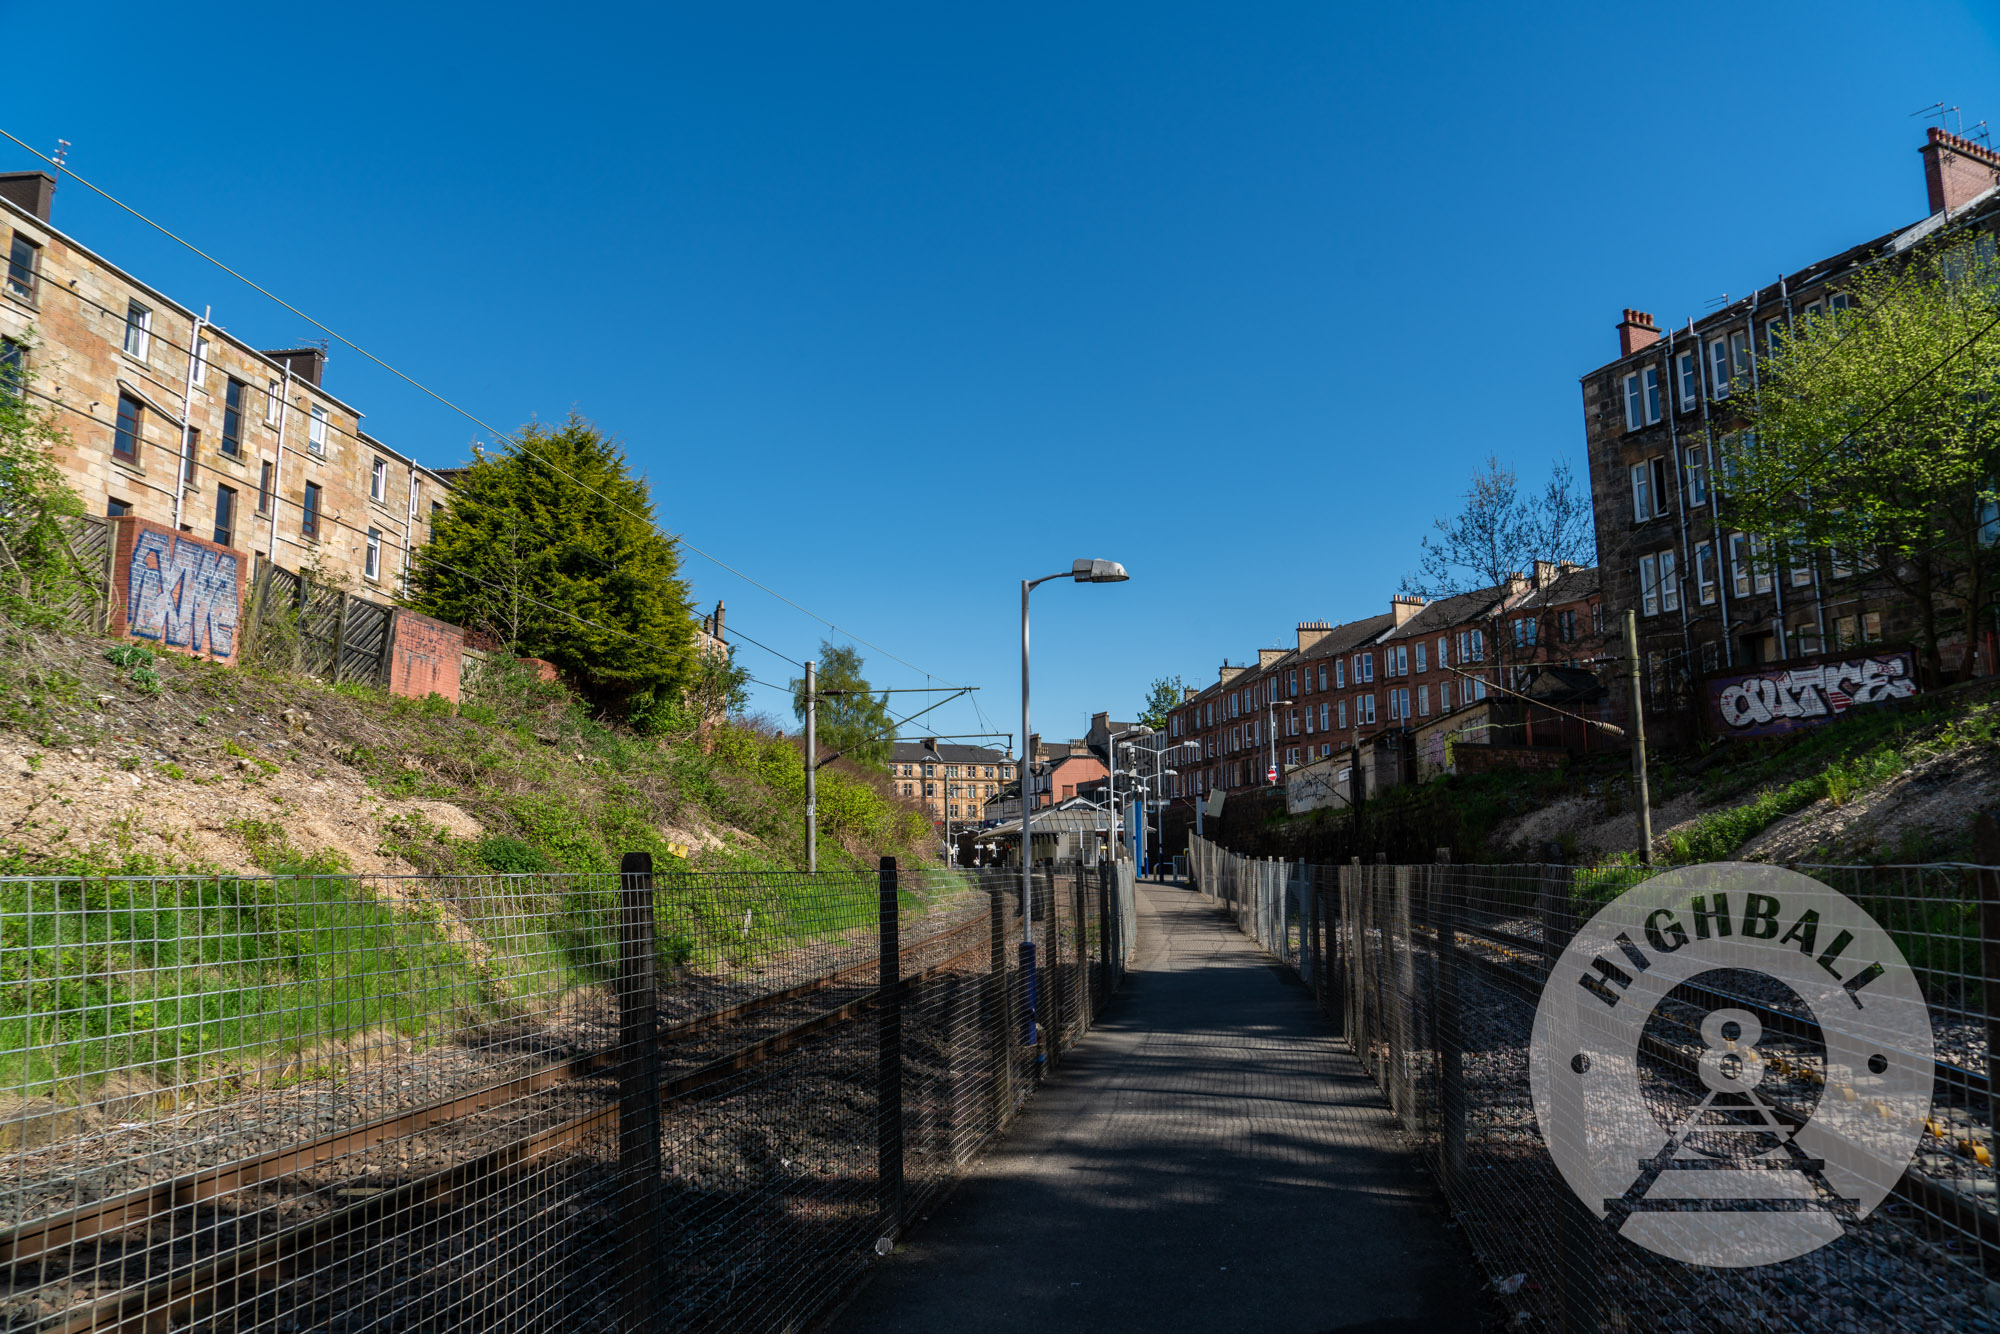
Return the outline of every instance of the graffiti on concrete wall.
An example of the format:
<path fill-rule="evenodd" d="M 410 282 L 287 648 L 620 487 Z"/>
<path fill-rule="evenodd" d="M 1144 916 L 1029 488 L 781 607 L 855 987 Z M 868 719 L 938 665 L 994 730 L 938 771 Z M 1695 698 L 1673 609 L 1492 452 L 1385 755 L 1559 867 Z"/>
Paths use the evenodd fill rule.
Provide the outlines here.
<path fill-rule="evenodd" d="M 233 549 L 148 523 L 127 520 L 120 525 L 117 568 L 121 572 L 123 600 L 118 633 L 223 662 L 235 661 L 244 595 L 244 557 Z"/>
<path fill-rule="evenodd" d="M 1907 697 L 1917 692 L 1914 655 L 1904 650 L 1817 664 L 1713 678 L 1706 683 L 1711 730 L 1726 736 L 1770 735 L 1830 721 L 1855 708 Z"/>

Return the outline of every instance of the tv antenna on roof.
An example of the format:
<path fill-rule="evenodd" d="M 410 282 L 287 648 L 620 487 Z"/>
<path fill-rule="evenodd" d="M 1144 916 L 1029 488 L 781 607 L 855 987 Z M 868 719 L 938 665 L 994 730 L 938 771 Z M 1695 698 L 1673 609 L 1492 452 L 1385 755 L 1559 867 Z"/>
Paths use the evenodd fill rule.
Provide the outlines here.
<path fill-rule="evenodd" d="M 1981 120 L 1967 131 L 1965 137 L 1991 148 L 1991 133 L 1987 120 Z"/>
<path fill-rule="evenodd" d="M 1717 297 L 1709 300 L 1706 305 L 1710 310 L 1720 309 L 1728 305 L 1730 301 L 1730 294 L 1724 292 Z"/>
<path fill-rule="evenodd" d="M 51 160 L 55 170 L 54 174 L 55 180 L 59 184 L 60 174 L 65 165 L 68 151 L 72 142 L 65 139 L 59 139 L 57 148 Z M 52 184 L 51 193 L 58 187 Z"/>
<path fill-rule="evenodd" d="M 1962 138 L 1964 133 L 1961 107 L 1955 105 L 1948 106 L 1940 101 L 1910 113 L 1910 117 L 1937 117 L 1939 130 L 1944 131 L 1949 129 L 1948 117 L 1957 116 L 1959 127 L 1957 133 Z"/>

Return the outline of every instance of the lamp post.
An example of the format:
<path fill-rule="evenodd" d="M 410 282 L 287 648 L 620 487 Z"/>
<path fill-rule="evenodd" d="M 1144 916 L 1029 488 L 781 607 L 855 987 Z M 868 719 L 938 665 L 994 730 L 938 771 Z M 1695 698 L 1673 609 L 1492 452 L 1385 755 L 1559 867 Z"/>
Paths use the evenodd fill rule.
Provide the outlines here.
<path fill-rule="evenodd" d="M 1024 1040 L 1030 1046 L 1038 1041 L 1035 948 L 1032 933 L 1033 888 L 1032 883 L 1032 804 L 1029 782 L 1032 772 L 1030 709 L 1030 652 L 1029 615 L 1031 591 L 1042 583 L 1067 577 L 1078 583 L 1112 583 L 1125 581 L 1130 577 L 1120 562 L 1078 557 L 1069 570 L 1021 582 L 1021 732 L 1023 740 L 1022 765 L 1021 879 L 1023 934 L 1020 949 L 1021 966 L 1026 986 L 1026 1025 Z"/>
<path fill-rule="evenodd" d="M 1296 698 L 1280 701 L 1273 698 L 1269 703 L 1269 721 L 1268 736 L 1270 755 L 1268 772 L 1272 775 L 1271 780 L 1275 784 L 1277 768 L 1275 741 L 1276 737 L 1275 720 L 1277 707 L 1290 707 L 1296 703 Z"/>
<path fill-rule="evenodd" d="M 1117 806 L 1116 797 L 1117 753 L 1121 739 L 1130 736 L 1150 736 L 1154 729 L 1142 722 L 1131 728 L 1112 734 L 1107 740 L 1107 801 L 1115 826 Z M 1116 861 L 1116 836 L 1114 831 L 1112 841 L 1113 860 Z M 1126 750 L 1132 749 L 1127 743 Z"/>

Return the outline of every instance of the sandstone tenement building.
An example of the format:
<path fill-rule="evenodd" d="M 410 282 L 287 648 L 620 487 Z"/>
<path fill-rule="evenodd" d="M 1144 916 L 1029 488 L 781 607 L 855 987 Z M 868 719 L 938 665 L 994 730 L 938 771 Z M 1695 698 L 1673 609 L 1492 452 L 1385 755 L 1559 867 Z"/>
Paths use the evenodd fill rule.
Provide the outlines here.
<path fill-rule="evenodd" d="M 1731 399 L 1756 392 L 1760 368 L 1794 323 L 1847 307 L 1843 286 L 1863 265 L 1894 260 L 1918 243 L 1960 235 L 1991 256 L 2000 208 L 2000 153 L 1934 128 L 1921 149 L 1930 211 L 1920 220 L 1795 271 L 1683 327 L 1661 330 L 1648 313 L 1627 309 L 1618 325 L 1619 356 L 1581 378 L 1584 422 L 1603 589 L 1608 607 L 1637 611 L 1648 730 L 1669 740 L 1687 740 L 1700 722 L 1694 684 L 1705 674 L 1908 639 L 1914 610 L 1876 575 L 1817 553 L 1778 554 L 1718 518 L 1717 446 L 1736 428 Z M 1960 625 L 1942 646 L 1945 669 L 1955 669 L 1976 638 Z"/>
<path fill-rule="evenodd" d="M 56 461 L 93 514 L 137 516 L 387 600 L 400 590 L 415 549 L 450 490 L 444 477 L 362 431 L 360 411 L 332 395 L 321 381 L 327 356 L 319 347 L 258 350 L 54 228 L 49 220 L 56 181 L 43 172 L 0 174 L 0 222 L 8 247 L 6 274 L 0 281 L 0 357 L 32 374 L 31 395 L 53 408 L 70 441 Z"/>

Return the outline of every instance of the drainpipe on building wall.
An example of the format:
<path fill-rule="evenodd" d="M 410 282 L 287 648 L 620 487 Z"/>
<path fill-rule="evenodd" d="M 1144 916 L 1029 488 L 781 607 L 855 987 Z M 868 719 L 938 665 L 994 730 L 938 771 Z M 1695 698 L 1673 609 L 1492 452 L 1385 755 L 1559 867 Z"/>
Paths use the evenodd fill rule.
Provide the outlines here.
<path fill-rule="evenodd" d="M 271 529 L 266 559 L 275 566 L 278 541 L 279 518 L 283 501 L 283 461 L 285 453 L 285 435 L 288 421 L 292 382 L 291 362 L 287 358 L 279 407 L 277 455 L 273 479 L 273 492 L 270 516 Z"/>
<path fill-rule="evenodd" d="M 418 498 L 417 471 L 413 462 L 408 465 L 408 500 L 404 522 L 402 571 L 400 578 L 400 594 L 407 598 L 409 590 L 409 577 L 412 565 L 414 521 L 417 512 Z"/>
<path fill-rule="evenodd" d="M 1691 316 L 1688 326 L 1694 352 L 1710 485 L 1709 501 L 1717 562 L 1718 612 L 1720 619 L 1724 666 L 1733 666 L 1733 638 L 1729 616 L 1729 582 L 1732 574 L 1727 539 L 1721 522 L 1720 479 L 1711 413 L 1712 389 L 1709 368 L 1704 364 L 1702 338 L 1695 331 L 1695 322 Z"/>
<path fill-rule="evenodd" d="M 1823 591 L 1819 561 L 1816 556 L 1811 563 L 1815 639 L 1820 652 L 1826 652 L 1826 638 Z M 1794 327 L 1795 318 L 1786 277 L 1780 274 L 1779 284 L 1785 322 L 1788 331 Z"/>
<path fill-rule="evenodd" d="M 191 398 L 201 339 L 201 331 L 207 324 L 212 307 L 205 307 L 203 315 L 194 320 L 188 346 L 188 367 L 185 379 L 182 409 L 181 438 L 176 483 L 174 515 L 174 526 L 178 531 L 182 525 L 187 481 L 192 455 Z"/>
<path fill-rule="evenodd" d="M 1685 583 L 1689 574 L 1694 572 L 1693 587 L 1696 597 L 1699 593 L 1698 572 L 1694 571 L 1688 521 L 1688 496 L 1678 435 L 1679 395 L 1678 385 L 1673 383 L 1674 331 L 1667 333 L 1661 376 L 1664 392 L 1670 405 L 1667 417 L 1670 433 L 1670 450 L 1676 487 L 1681 549 L 1679 575 Z M 1684 593 L 1679 599 L 1683 636 L 1683 659 L 1692 664 L 1692 651 L 1688 596 Z"/>
<path fill-rule="evenodd" d="M 1779 661 L 1790 657 L 1788 632 L 1785 625 L 1783 588 L 1790 570 L 1781 570 L 1776 563 L 1778 554 L 1773 543 L 1771 577 L 1774 602 L 1773 624 L 1776 631 Z M 1751 390 L 1754 399 L 1761 396 L 1759 347 L 1756 332 L 1756 315 L 1759 308 L 1759 292 L 1753 291 L 1746 320 L 1746 336 L 1749 346 L 1750 358 Z"/>

